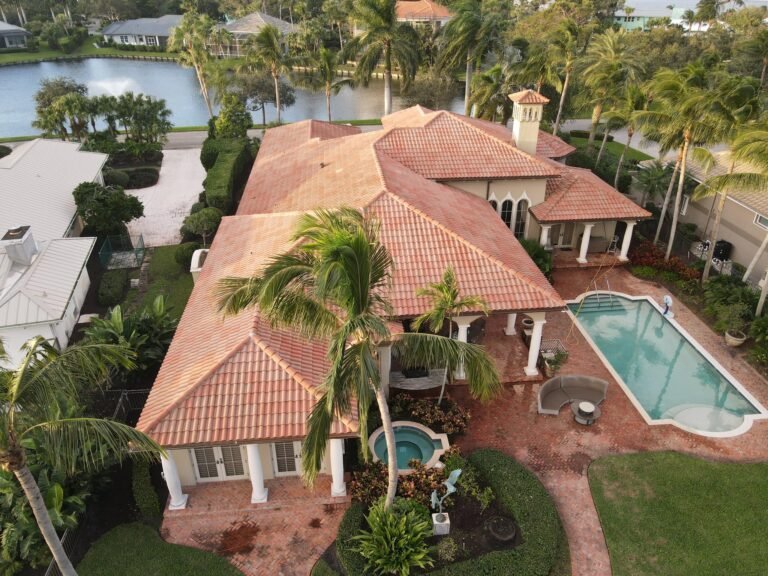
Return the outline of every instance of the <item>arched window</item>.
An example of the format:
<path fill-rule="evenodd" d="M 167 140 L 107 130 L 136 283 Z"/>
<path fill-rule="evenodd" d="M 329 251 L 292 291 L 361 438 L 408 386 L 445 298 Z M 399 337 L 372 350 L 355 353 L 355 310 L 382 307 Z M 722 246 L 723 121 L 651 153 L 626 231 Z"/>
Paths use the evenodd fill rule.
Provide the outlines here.
<path fill-rule="evenodd" d="M 496 200 L 490 200 L 489 203 L 492 208 L 493 208 L 494 212 L 498 212 L 498 204 Z"/>
<path fill-rule="evenodd" d="M 501 206 L 501 217 L 503 221 L 507 226 L 507 227 L 511 227 L 513 210 L 513 204 L 512 200 L 505 200 Z"/>
<path fill-rule="evenodd" d="M 523 238 L 525 233 L 526 225 L 528 214 L 528 208 L 529 202 L 523 199 L 518 202 L 515 223 L 515 228 L 514 233 L 517 238 Z"/>

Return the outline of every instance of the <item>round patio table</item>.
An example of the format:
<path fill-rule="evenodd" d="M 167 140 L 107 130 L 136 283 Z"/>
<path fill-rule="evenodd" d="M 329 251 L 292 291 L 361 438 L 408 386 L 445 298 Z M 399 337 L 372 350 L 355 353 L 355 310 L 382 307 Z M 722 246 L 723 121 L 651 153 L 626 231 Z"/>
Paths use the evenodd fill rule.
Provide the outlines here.
<path fill-rule="evenodd" d="M 571 403 L 571 409 L 576 422 L 583 425 L 591 425 L 600 417 L 601 413 L 600 407 L 590 402 L 582 401 L 575 401 Z"/>

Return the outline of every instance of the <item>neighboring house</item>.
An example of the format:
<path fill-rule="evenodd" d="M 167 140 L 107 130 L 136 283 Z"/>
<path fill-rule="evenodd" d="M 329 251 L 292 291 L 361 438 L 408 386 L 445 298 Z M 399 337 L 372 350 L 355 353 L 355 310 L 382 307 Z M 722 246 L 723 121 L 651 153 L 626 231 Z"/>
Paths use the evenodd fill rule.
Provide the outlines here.
<path fill-rule="evenodd" d="M 653 22 L 668 19 L 671 25 L 679 26 L 688 32 L 706 32 L 711 25 L 707 22 L 697 22 L 689 23 L 684 20 L 684 13 L 689 9 L 696 10 L 695 2 L 690 8 L 675 6 L 671 9 L 664 5 L 653 5 L 647 6 L 638 2 L 638 8 L 627 6 L 623 9 L 617 10 L 614 17 L 614 23 L 625 30 L 649 30 Z"/>
<path fill-rule="evenodd" d="M 26 47 L 26 38 L 32 35 L 32 34 L 23 28 L 0 21 L 0 50 L 7 49 L 20 49 Z"/>
<path fill-rule="evenodd" d="M 382 118 L 383 130 L 362 133 L 359 128 L 309 120 L 272 129 L 266 133 L 236 215 L 224 219 L 197 278 L 195 287 L 137 426 L 169 451 L 162 461 L 172 509 L 185 508 L 188 497 L 183 487 L 217 480 L 250 479 L 252 504 L 268 500 L 266 479 L 301 474 L 301 443 L 306 433 L 306 420 L 319 395 L 328 364 L 326 342 L 306 339 L 289 329 L 275 329 L 253 309 L 225 319 L 216 309 L 214 289 L 221 277 L 256 274 L 273 255 L 292 247 L 292 233 L 301 213 L 318 208 L 356 207 L 380 222 L 380 237 L 394 261 L 390 298 L 394 330 L 401 330 L 432 305 L 427 297 L 416 297 L 417 289 L 439 280 L 447 267 L 454 267 L 463 292 L 483 297 L 493 316 L 500 316 L 511 347 L 518 313 L 532 319 L 526 365 L 513 365 L 514 379 L 538 378 L 537 362 L 547 313 L 563 311 L 564 303 L 515 237 L 538 238 L 544 245 L 574 243 L 582 232 L 579 255 L 585 262 L 592 229 L 602 221 L 611 235 L 617 219 L 627 224 L 621 258 L 625 260 L 634 221 L 651 215 L 585 170 L 570 168 L 557 161 L 574 150 L 557 138 L 538 131 L 544 98 L 531 91 L 516 94 L 513 132 L 499 125 L 443 111 L 435 112 L 417 106 Z M 331 475 L 331 496 L 344 495 L 344 439 L 358 435 L 358 422 L 352 416 L 335 420 L 323 470 Z M 469 310 L 455 319 L 462 342 L 484 316 L 481 310 Z M 390 348 L 380 349 L 383 388 L 388 391 L 391 365 Z"/>
<path fill-rule="evenodd" d="M 79 151 L 80 144 L 39 139 L 18 146 L 10 155 L 0 159 L 0 284 L 0 336 L 13 364 L 20 359 L 20 346 L 30 338 L 40 334 L 60 348 L 65 347 L 76 323 L 90 282 L 85 266 L 93 248 L 94 238 L 76 238 L 82 231 L 72 193 L 75 187 L 82 182 L 103 182 L 101 172 L 108 155 Z"/>
<path fill-rule="evenodd" d="M 218 43 L 213 40 L 209 41 L 209 51 L 215 55 L 225 57 L 241 57 L 244 53 L 244 46 L 249 38 L 257 34 L 267 25 L 275 26 L 284 36 L 296 31 L 296 27 L 290 23 L 261 12 L 254 12 L 231 22 L 219 26 L 219 28 L 228 32 L 231 36 L 231 43 Z"/>
<path fill-rule="evenodd" d="M 104 39 L 112 41 L 117 44 L 150 46 L 164 48 L 173 30 L 181 21 L 182 15 L 165 15 L 157 18 L 144 18 L 115 22 L 108 25 L 102 32 Z"/>
<path fill-rule="evenodd" d="M 714 241 L 725 240 L 732 245 L 728 259 L 745 266 L 749 264 L 768 233 L 768 195 L 759 192 L 743 191 L 729 192 L 722 214 L 718 237 Z M 706 238 L 712 228 L 714 221 L 714 209 L 717 199 L 714 195 L 694 202 L 687 195 L 682 199 L 680 217 L 681 221 L 695 223 L 702 238 Z M 727 173 L 729 166 L 729 153 L 724 151 L 715 153 L 716 162 L 709 172 L 705 172 L 695 161 L 690 160 L 688 174 L 699 182 L 704 182 L 710 177 Z M 755 284 L 765 275 L 768 264 L 768 251 L 758 261 L 749 280 Z M 750 172 L 749 166 L 738 162 L 734 168 L 734 172 Z"/>
<path fill-rule="evenodd" d="M 431 25 L 436 31 L 446 24 L 455 15 L 447 7 L 431 0 L 397 0 L 396 7 L 397 20 L 400 22 L 407 22 L 415 26 Z"/>

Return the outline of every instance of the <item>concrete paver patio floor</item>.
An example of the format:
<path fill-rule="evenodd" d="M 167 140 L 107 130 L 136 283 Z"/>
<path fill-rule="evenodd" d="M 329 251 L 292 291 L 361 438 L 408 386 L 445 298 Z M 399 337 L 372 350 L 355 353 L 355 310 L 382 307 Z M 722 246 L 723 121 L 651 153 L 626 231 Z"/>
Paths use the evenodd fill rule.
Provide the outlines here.
<path fill-rule="evenodd" d="M 733 461 L 768 460 L 768 420 L 756 421 L 748 432 L 735 438 L 709 438 L 685 432 L 671 425 L 648 425 L 607 370 L 566 313 L 549 313 L 544 328 L 544 338 L 560 338 L 570 353 L 561 373 L 589 374 L 607 380 L 610 384 L 606 400 L 602 405 L 602 415 L 595 425 L 587 427 L 575 423 L 568 407 L 564 407 L 557 417 L 537 414 L 537 397 L 540 383 L 530 383 L 507 386 L 501 397 L 484 406 L 470 399 L 464 387 L 454 386 L 449 393 L 473 412 L 468 433 L 457 442 L 467 451 L 483 447 L 493 447 L 513 456 L 536 473 L 554 498 L 564 524 L 569 541 L 573 573 L 577 576 L 611 575 L 609 556 L 587 480 L 587 468 L 593 460 L 606 455 L 659 450 L 673 450 L 706 458 Z M 679 323 L 764 405 L 768 407 L 768 386 L 765 380 L 735 352 L 724 345 L 722 336 L 714 333 L 692 312 L 683 305 L 675 301 L 674 310 Z M 615 268 L 607 274 L 613 291 L 637 295 L 649 295 L 660 303 L 665 291 L 661 286 L 635 278 L 627 270 Z M 554 286 L 564 298 L 571 299 L 586 291 L 598 270 L 557 270 Z"/>

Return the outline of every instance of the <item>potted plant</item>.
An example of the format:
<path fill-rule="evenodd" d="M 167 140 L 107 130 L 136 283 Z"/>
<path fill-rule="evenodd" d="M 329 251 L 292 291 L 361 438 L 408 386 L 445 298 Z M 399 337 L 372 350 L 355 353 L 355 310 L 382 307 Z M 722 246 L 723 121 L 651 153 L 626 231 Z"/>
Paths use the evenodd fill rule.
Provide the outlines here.
<path fill-rule="evenodd" d="M 747 323 L 746 318 L 749 311 L 746 304 L 741 302 L 730 304 L 721 304 L 716 307 L 717 321 L 717 327 L 724 331 L 726 345 L 732 347 L 737 347 L 743 344 L 748 337 L 744 331 Z"/>
<path fill-rule="evenodd" d="M 549 378 L 553 377 L 567 359 L 569 354 L 565 351 L 559 350 L 555 352 L 548 352 L 543 354 L 545 376 Z"/>
<path fill-rule="evenodd" d="M 450 531 L 450 519 L 448 513 L 444 513 L 442 509 L 443 501 L 450 495 L 456 492 L 455 485 L 462 471 L 461 469 L 456 469 L 451 472 L 448 478 L 443 483 L 446 487 L 446 493 L 442 498 L 438 496 L 437 490 L 434 490 L 431 495 L 431 504 L 433 509 L 438 511 L 432 514 L 433 530 L 433 535 L 447 535 Z"/>

